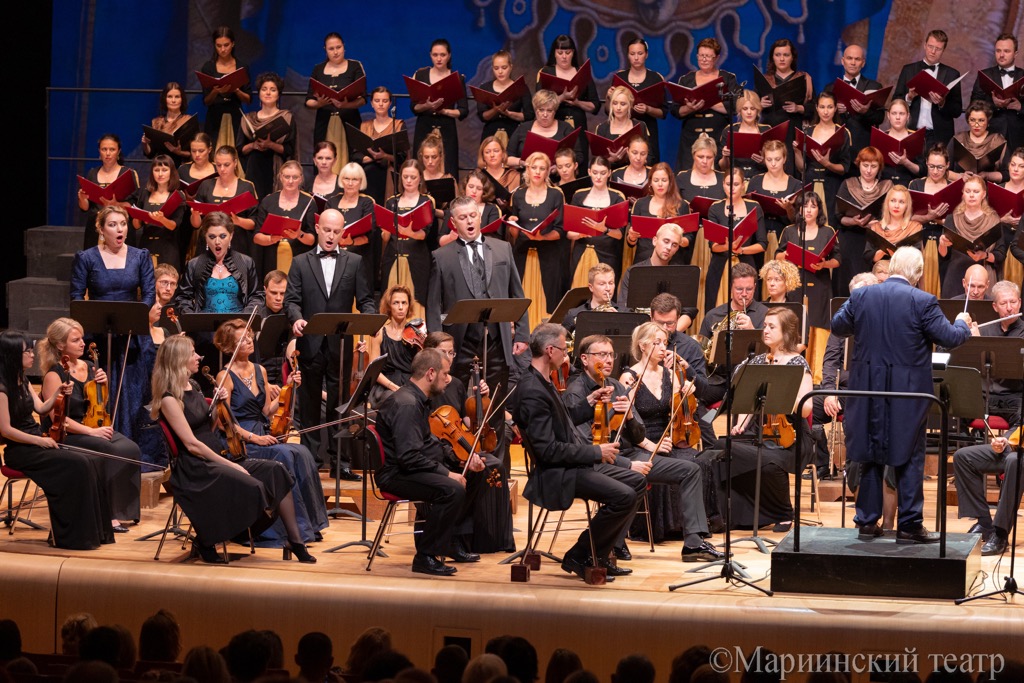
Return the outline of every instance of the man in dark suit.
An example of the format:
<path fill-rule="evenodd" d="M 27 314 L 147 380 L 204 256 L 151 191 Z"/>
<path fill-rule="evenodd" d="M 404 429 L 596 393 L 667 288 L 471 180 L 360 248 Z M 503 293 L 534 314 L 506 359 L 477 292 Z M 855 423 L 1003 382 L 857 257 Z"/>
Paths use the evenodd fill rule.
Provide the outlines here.
<path fill-rule="evenodd" d="M 1019 43 L 1017 36 L 1010 33 L 1003 33 L 996 38 L 994 49 L 996 65 L 982 70 L 979 74 L 971 93 L 971 100 L 987 101 L 992 107 L 994 114 L 989 124 L 989 131 L 1002 134 L 1007 141 L 1007 149 L 1009 153 L 1024 145 L 1024 109 L 1019 98 L 995 98 L 982 87 L 981 72 L 987 76 L 998 85 L 1005 88 L 1024 78 L 1024 69 L 1015 66 Z"/>
<path fill-rule="evenodd" d="M 924 47 L 925 56 L 923 60 L 905 65 L 902 69 L 893 93 L 893 98 L 901 98 L 910 102 L 910 119 L 908 127 L 915 130 L 922 128 L 927 129 L 925 144 L 925 149 L 929 149 L 933 144 L 940 143 L 945 147 L 954 135 L 954 120 L 963 113 L 961 85 L 958 81 L 943 99 L 934 94 L 931 98 L 918 96 L 918 93 L 907 85 L 910 80 L 920 72 L 925 70 L 942 83 L 947 85 L 960 78 L 960 71 L 939 62 L 948 42 L 948 37 L 944 31 L 934 30 L 928 33 Z"/>
<path fill-rule="evenodd" d="M 901 247 L 891 257 L 889 278 L 879 285 L 857 289 L 832 319 L 831 333 L 840 337 L 853 336 L 855 341 L 850 364 L 850 390 L 879 392 L 891 391 L 933 393 L 931 354 L 933 343 L 948 348 L 956 348 L 978 331 L 967 313 L 960 313 L 953 325 L 947 321 L 935 297 L 914 287 L 923 273 L 923 256 L 917 248 Z M 883 500 L 882 491 L 884 465 L 892 465 L 895 470 L 899 511 L 896 543 L 901 544 L 938 542 L 938 535 L 927 531 L 923 524 L 923 471 L 925 455 L 925 429 L 930 402 L 899 399 L 850 397 L 846 402 L 845 427 L 848 460 L 862 463 L 862 474 L 857 497 L 855 522 L 861 539 L 870 540 L 883 534 L 877 523 L 882 514 Z"/>
<path fill-rule="evenodd" d="M 329 209 L 322 212 L 317 230 L 318 244 L 316 248 L 295 258 L 291 265 L 285 299 L 285 309 L 295 337 L 303 380 L 299 392 L 300 422 L 305 428 L 320 423 L 321 390 L 326 379 L 328 421 L 335 419 L 334 410 L 339 404 L 339 375 L 341 359 L 341 341 L 339 336 L 303 335 L 308 319 L 318 313 L 350 313 L 355 302 L 362 313 L 375 313 L 372 294 L 358 255 L 338 249 L 338 243 L 344 228 L 344 216 L 339 210 Z M 320 452 L 321 429 L 304 434 L 302 439 L 322 467 Z M 333 436 L 335 430 L 328 430 L 327 455 L 333 468 L 336 458 L 337 444 Z M 339 474 L 343 479 L 357 481 L 361 478 L 350 471 L 350 463 L 341 461 Z"/>
<path fill-rule="evenodd" d="M 636 489 L 596 470 L 598 463 L 614 464 L 620 446 L 616 443 L 607 443 L 599 446 L 581 442 L 568 412 L 550 381 L 550 373 L 564 362 L 567 353 L 565 329 L 559 325 L 546 323 L 535 328 L 530 342 L 531 364 L 523 373 L 512 401 L 512 413 L 533 463 L 533 468 L 523 494 L 531 502 L 551 510 L 567 510 L 578 496 L 603 505 L 575 544 L 564 556 L 562 569 L 582 577 L 591 558 L 591 537 L 599 563 L 606 558 L 634 515 L 638 501 Z"/>
<path fill-rule="evenodd" d="M 886 111 L 882 107 L 862 105 L 856 102 L 851 102 L 852 111 L 848 111 L 844 104 L 837 103 L 837 123 L 845 125 L 850 133 L 852 150 L 859 150 L 870 145 L 870 131 L 872 127 L 882 125 Z M 841 79 L 862 93 L 882 89 L 882 84 L 867 77 L 862 73 L 866 61 L 864 49 L 857 45 L 850 45 L 843 51 L 842 62 L 844 70 Z M 832 91 L 833 83 L 829 83 L 825 89 L 826 93 Z M 850 175 L 857 175 L 857 169 L 851 166 Z"/>

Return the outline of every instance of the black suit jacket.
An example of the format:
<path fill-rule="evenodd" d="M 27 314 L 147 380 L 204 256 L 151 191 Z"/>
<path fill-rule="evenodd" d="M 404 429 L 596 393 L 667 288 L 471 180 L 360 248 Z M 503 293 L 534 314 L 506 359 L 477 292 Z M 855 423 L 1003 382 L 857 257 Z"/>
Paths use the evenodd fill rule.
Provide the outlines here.
<path fill-rule="evenodd" d="M 949 92 L 942 107 L 932 107 L 933 134 L 946 145 L 955 133 L 954 122 L 963 112 L 961 83 L 957 83 Z M 926 67 L 922 60 L 903 66 L 897 84 L 893 92 L 893 98 L 905 98 L 908 91 L 907 83 L 916 75 Z M 959 71 L 940 62 L 937 72 L 937 79 L 946 85 L 961 76 Z M 908 128 L 917 130 L 920 126 L 918 122 L 921 98 L 916 96 L 911 103 Z"/>
<path fill-rule="evenodd" d="M 467 328 L 465 324 L 442 326 L 442 314 L 447 313 L 457 301 L 465 299 L 488 298 L 494 299 L 509 298 L 523 298 L 524 294 L 520 278 L 516 269 L 511 247 L 508 243 L 501 240 L 484 238 L 483 247 L 487 287 L 486 296 L 474 291 L 473 270 L 464 246 L 457 240 L 435 250 L 432 255 L 432 263 L 427 300 L 427 326 L 430 331 L 442 330 L 454 336 L 454 350 L 459 351 L 462 347 Z M 501 341 L 506 364 L 511 367 L 513 360 L 512 349 L 514 341 L 527 342 L 530 333 L 527 312 L 516 323 L 516 333 L 513 337 L 510 323 L 499 323 Z"/>
<path fill-rule="evenodd" d="M 316 313 L 351 313 L 355 302 L 362 313 L 376 313 L 371 291 L 361 264 L 361 256 L 345 251 L 339 251 L 335 268 L 333 285 L 329 295 L 318 256 L 315 249 L 293 258 L 290 270 L 284 306 L 290 325 L 301 319 L 309 320 Z M 296 346 L 302 360 L 312 359 L 320 349 L 323 341 L 323 335 L 304 335 L 296 339 Z M 332 355 L 340 354 L 340 337 L 333 335 L 328 338 L 329 349 Z"/>
<path fill-rule="evenodd" d="M 979 100 L 989 103 L 993 108 L 993 116 L 989 126 L 990 131 L 1000 133 L 1011 143 L 1024 139 L 1024 108 L 1015 111 L 1004 108 L 998 108 L 994 105 L 992 96 L 982 88 L 980 76 L 976 80 L 971 95 L 971 101 Z M 997 83 L 1002 83 L 998 65 L 980 71 Z M 1015 66 L 1013 77 L 1014 81 L 1020 80 L 1024 75 L 1024 68 Z M 1005 158 L 1008 163 L 1009 155 L 1014 149 L 1008 145 L 1008 153 Z"/>
<path fill-rule="evenodd" d="M 885 108 L 873 107 L 863 114 L 858 114 L 849 110 L 846 114 L 837 114 L 836 119 L 839 124 L 845 125 L 850 133 L 852 149 L 858 151 L 863 148 L 870 145 L 870 128 L 881 125 L 885 116 Z M 863 73 L 858 75 L 855 87 L 857 91 L 864 92 L 882 89 L 881 83 L 866 77 Z M 832 92 L 834 81 L 826 86 L 825 92 Z M 839 77 L 845 79 L 845 73 Z"/>

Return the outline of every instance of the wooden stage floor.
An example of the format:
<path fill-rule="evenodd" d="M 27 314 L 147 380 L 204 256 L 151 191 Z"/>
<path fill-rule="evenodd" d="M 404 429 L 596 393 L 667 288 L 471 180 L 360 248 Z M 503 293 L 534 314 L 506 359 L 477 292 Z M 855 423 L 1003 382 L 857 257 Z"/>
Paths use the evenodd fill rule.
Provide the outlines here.
<path fill-rule="evenodd" d="M 136 542 L 137 537 L 163 528 L 171 502 L 165 493 L 157 508 L 144 510 L 140 524 L 117 538 L 117 544 L 86 553 L 48 548 L 45 533 L 19 525 L 13 537 L 0 530 L 4 580 L 0 582 L 0 618 L 14 618 L 21 627 L 26 651 L 51 652 L 59 648 L 59 624 L 72 612 L 89 611 L 102 623 L 122 623 L 136 634 L 144 618 L 162 606 L 171 609 L 181 622 L 184 648 L 203 643 L 221 647 L 233 633 L 249 628 L 271 628 L 283 634 L 287 663 L 301 634 L 320 629 L 334 638 L 336 661 L 343 661 L 349 643 L 367 626 L 383 626 L 392 631 L 395 647 L 428 669 L 435 651 L 455 638 L 479 654 L 488 638 L 507 633 L 523 635 L 537 646 L 542 669 L 553 648 L 568 647 L 580 653 L 586 666 L 605 679 L 621 656 L 642 651 L 655 661 L 661 681 L 674 655 L 697 642 L 749 654 L 758 645 L 796 655 L 839 651 L 854 654 L 916 654 L 923 668 L 929 654 L 999 654 L 1018 657 L 1024 634 L 1021 603 L 994 599 L 956 606 L 949 601 L 778 594 L 773 597 L 718 579 L 669 593 L 668 585 L 717 573 L 686 574 L 694 565 L 680 563 L 680 542 L 660 544 L 653 553 L 641 541 L 631 541 L 633 575 L 602 587 L 587 586 L 546 559 L 528 584 L 510 582 L 510 567 L 496 564 L 504 555 L 485 556 L 479 564 L 459 565 L 456 578 L 433 578 L 411 573 L 412 536 L 394 536 L 370 572 L 365 571 L 366 551 L 358 547 L 327 555 L 322 550 L 360 538 L 360 522 L 350 519 L 334 519 L 321 542 L 310 548 L 319 561 L 313 566 L 281 561 L 281 550 L 260 549 L 251 557 L 243 546 L 230 546 L 234 561 L 226 567 L 189 562 L 179 543 L 168 542 L 158 563 L 153 558 L 158 541 Z M 746 542 L 734 548 L 736 558 L 766 588 L 770 582 L 770 558 Z M 973 593 L 1002 588 L 1010 555 L 984 559 Z M 841 503 L 823 501 L 821 515 L 825 526 L 840 527 Z M 520 498 L 515 521 L 517 546 L 525 544 L 528 505 Z M 926 482 L 926 519 L 934 521 L 935 478 Z M 955 506 L 949 507 L 949 531 L 966 532 L 972 520 L 957 520 Z M 554 551 L 558 554 L 571 544 L 578 532 L 563 530 Z M 48 524 L 45 507 L 33 512 L 33 520 Z M 812 518 L 806 496 L 802 507 L 805 520 Z M 854 510 L 848 502 L 846 522 L 850 528 Z M 764 532 L 766 537 L 781 540 L 783 535 Z M 376 530 L 375 522 L 367 525 L 370 538 Z M 569 516 L 583 518 L 581 507 Z M 358 488 L 345 489 L 358 498 Z"/>

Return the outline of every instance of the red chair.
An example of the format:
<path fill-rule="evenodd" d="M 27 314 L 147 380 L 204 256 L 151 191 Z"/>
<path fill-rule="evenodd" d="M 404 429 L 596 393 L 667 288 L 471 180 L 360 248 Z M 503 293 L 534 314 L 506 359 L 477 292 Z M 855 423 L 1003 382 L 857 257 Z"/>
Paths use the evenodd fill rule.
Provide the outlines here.
<path fill-rule="evenodd" d="M 39 488 L 26 474 L 0 463 L 0 473 L 5 479 L 3 487 L 0 491 L 0 506 L 6 496 L 7 508 L 3 521 L 8 528 L 9 535 L 13 535 L 17 523 L 21 523 L 34 529 L 48 531 L 46 527 L 31 521 L 31 513 L 37 503 L 44 498 L 39 492 Z M 17 505 L 14 504 L 14 487 L 20 483 L 24 484 Z M 29 487 L 34 487 L 32 496 L 28 497 Z M 21 517 L 21 512 L 28 510 L 26 518 Z"/>

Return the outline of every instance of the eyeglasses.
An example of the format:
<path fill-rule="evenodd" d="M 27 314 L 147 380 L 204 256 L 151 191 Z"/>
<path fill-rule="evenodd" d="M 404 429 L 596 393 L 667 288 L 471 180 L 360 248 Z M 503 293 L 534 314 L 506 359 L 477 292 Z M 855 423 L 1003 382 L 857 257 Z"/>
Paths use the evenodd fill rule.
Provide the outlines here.
<path fill-rule="evenodd" d="M 945 165 L 941 165 L 927 164 L 927 168 L 930 170 L 943 170 L 948 167 Z"/>
<path fill-rule="evenodd" d="M 450 358 L 454 358 L 457 354 L 454 350 L 450 351 L 441 351 L 441 353 Z"/>
<path fill-rule="evenodd" d="M 23 354 L 26 353 L 30 354 L 34 354 L 35 353 L 34 348 L 27 348 L 23 350 Z"/>
<path fill-rule="evenodd" d="M 614 357 L 614 352 L 590 352 L 585 355 L 596 357 L 600 359 L 609 359 Z"/>
<path fill-rule="evenodd" d="M 567 352 L 567 346 L 563 346 L 561 347 L 553 345 L 549 345 L 548 348 L 553 348 L 558 350 L 562 352 L 563 354 Z"/>

